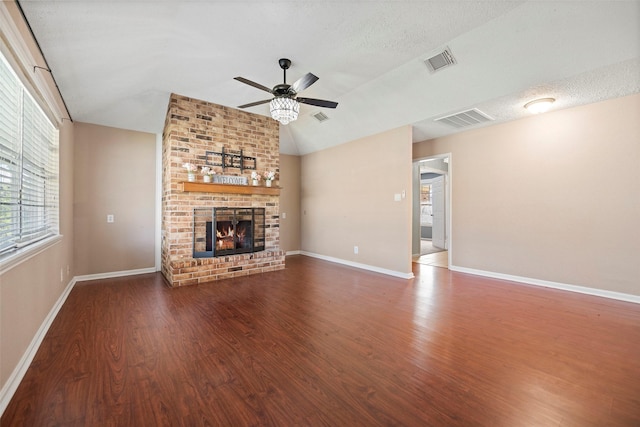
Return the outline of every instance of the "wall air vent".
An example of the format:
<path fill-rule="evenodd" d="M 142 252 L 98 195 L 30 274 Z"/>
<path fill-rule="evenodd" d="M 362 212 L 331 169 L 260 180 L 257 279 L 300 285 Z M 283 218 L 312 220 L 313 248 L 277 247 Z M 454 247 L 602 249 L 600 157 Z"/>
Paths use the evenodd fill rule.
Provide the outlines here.
<path fill-rule="evenodd" d="M 494 119 L 485 113 L 477 109 L 471 109 L 466 111 L 465 111 L 454 114 L 436 119 L 434 121 L 446 124 L 456 128 L 462 128 L 486 122 L 493 121 Z"/>
<path fill-rule="evenodd" d="M 329 119 L 329 117 L 325 114 L 323 112 L 319 112 L 312 114 L 312 116 L 321 123 Z"/>
<path fill-rule="evenodd" d="M 436 55 L 429 58 L 424 61 L 428 68 L 433 73 L 449 66 L 456 64 L 456 61 L 451 52 L 447 46 L 444 51 Z"/>

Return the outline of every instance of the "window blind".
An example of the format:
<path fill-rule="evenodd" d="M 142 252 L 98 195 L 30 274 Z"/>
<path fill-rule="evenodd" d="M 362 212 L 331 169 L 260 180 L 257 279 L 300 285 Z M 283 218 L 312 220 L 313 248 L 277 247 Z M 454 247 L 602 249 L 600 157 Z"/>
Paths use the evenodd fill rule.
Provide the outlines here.
<path fill-rule="evenodd" d="M 28 245 L 49 236 L 58 234 L 58 132 L 12 70 L 4 57 L 0 53 L 0 253 L 5 253 Z"/>

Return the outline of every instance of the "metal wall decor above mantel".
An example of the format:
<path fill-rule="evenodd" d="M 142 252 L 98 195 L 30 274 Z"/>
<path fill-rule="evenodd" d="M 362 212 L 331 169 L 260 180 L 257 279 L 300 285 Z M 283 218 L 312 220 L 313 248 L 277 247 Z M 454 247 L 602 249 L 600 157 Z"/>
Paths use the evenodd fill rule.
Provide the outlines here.
<path fill-rule="evenodd" d="M 244 155 L 243 150 L 227 150 L 223 147 L 221 152 L 206 151 L 206 164 L 209 166 L 219 166 L 224 170 L 227 168 L 239 168 L 242 172 L 245 170 L 256 170 L 256 158 Z"/>

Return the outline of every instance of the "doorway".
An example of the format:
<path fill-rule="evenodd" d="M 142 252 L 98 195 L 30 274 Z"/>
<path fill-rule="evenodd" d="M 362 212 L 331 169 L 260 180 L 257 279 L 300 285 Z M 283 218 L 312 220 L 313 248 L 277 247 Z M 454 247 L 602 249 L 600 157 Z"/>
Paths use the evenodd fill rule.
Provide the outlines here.
<path fill-rule="evenodd" d="M 450 154 L 422 159 L 414 162 L 414 196 L 413 244 L 412 250 L 414 262 L 448 268 L 449 263 L 450 209 Z"/>

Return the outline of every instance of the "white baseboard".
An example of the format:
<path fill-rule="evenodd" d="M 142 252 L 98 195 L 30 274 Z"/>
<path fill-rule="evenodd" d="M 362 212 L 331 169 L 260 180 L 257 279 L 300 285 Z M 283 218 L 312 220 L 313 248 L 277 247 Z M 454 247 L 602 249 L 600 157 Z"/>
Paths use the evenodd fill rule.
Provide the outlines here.
<path fill-rule="evenodd" d="M 320 259 L 327 261 L 345 265 L 374 272 L 388 275 L 405 279 L 409 279 L 414 278 L 413 273 L 405 273 L 387 269 L 377 267 L 365 264 L 353 262 L 337 258 L 322 255 L 308 252 L 304 251 L 300 251 L 301 255 L 307 256 Z"/>
<path fill-rule="evenodd" d="M 301 253 L 301 251 L 300 250 L 296 250 L 294 251 L 287 251 L 285 255 L 287 256 L 296 255 L 300 255 Z"/>
<path fill-rule="evenodd" d="M 74 277 L 66 287 L 46 317 L 30 343 L 22 357 L 0 391 L 0 417 L 3 414 L 10 401 L 27 371 L 53 321 L 76 283 L 76 279 Z"/>
<path fill-rule="evenodd" d="M 149 268 L 112 272 L 87 275 L 77 276 L 75 278 L 76 281 L 83 281 L 104 279 L 120 277 L 135 275 L 151 273 L 156 273 L 156 267 L 151 267 Z"/>
<path fill-rule="evenodd" d="M 562 290 L 601 297 L 640 304 L 640 296 L 605 290 L 556 282 L 499 273 L 450 265 L 449 269 L 453 271 L 471 274 L 486 277 L 511 281 L 514 282 Z"/>

